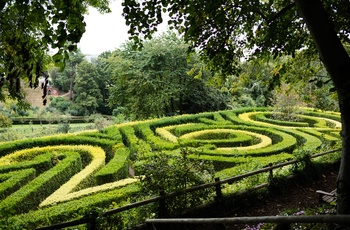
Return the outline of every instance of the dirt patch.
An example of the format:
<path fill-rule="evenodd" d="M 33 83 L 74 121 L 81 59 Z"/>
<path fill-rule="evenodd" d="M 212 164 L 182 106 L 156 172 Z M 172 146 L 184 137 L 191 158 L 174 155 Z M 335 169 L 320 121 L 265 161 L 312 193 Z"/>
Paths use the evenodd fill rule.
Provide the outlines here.
<path fill-rule="evenodd" d="M 337 171 L 334 170 L 329 172 L 323 173 L 313 180 L 307 179 L 303 180 L 300 178 L 289 185 L 287 185 L 278 192 L 270 196 L 261 198 L 258 202 L 251 206 L 243 207 L 234 212 L 232 216 L 273 216 L 278 215 L 282 212 L 286 210 L 292 210 L 301 211 L 307 208 L 318 206 L 320 205 L 318 193 L 317 195 L 316 190 L 321 190 L 329 192 L 336 188 Z"/>

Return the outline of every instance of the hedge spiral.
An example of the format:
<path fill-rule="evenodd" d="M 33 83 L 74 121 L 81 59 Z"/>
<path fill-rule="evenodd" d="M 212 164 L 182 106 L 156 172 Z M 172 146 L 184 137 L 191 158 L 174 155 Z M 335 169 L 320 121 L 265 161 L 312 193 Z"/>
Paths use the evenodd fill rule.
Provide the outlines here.
<path fill-rule="evenodd" d="M 274 117 L 274 113 L 267 108 L 245 108 L 235 110 L 186 115 L 134 122 L 111 126 L 101 131 L 85 132 L 0 143 L 0 218 L 4 221 L 35 227 L 68 220 L 73 216 L 88 210 L 92 207 L 107 207 L 113 202 L 117 203 L 127 200 L 139 191 L 138 184 L 138 175 L 134 175 L 132 164 L 135 160 L 146 159 L 159 151 L 174 155 L 181 155 L 181 150 L 186 149 L 193 161 L 209 161 L 213 163 L 218 177 L 223 178 L 237 175 L 254 160 L 261 167 L 295 158 L 295 151 L 302 149 L 313 153 L 326 145 L 332 146 L 340 142 L 340 131 L 341 127 L 339 113 L 319 111 L 305 108 L 295 121 L 284 121 Z"/>

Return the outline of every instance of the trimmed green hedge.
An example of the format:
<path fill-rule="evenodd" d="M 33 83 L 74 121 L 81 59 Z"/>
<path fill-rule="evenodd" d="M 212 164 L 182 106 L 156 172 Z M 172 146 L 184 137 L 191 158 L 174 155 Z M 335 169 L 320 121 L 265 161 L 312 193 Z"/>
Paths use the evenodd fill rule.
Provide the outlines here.
<path fill-rule="evenodd" d="M 33 148 L 34 147 L 39 147 L 59 145 L 92 145 L 101 147 L 106 153 L 109 160 L 113 157 L 114 152 L 113 148 L 116 142 L 110 140 L 95 138 L 77 134 L 62 134 L 60 135 L 51 136 L 39 138 L 27 139 L 16 141 L 1 143 L 0 148 L 0 157 L 4 156 L 17 150 Z"/>
<path fill-rule="evenodd" d="M 96 179 L 97 184 L 99 185 L 111 182 L 120 180 L 125 178 L 128 176 L 129 168 L 129 162 L 128 160 L 130 152 L 128 148 L 123 147 L 117 149 L 114 155 L 114 158 L 110 160 L 107 164 L 94 175 Z"/>
<path fill-rule="evenodd" d="M 78 153 L 71 152 L 64 154 L 65 158 L 60 161 L 56 166 L 49 170 L 39 175 L 33 180 L 25 185 L 15 192 L 8 196 L 0 202 L 0 212 L 13 213 L 22 213 L 27 212 L 37 206 L 49 195 L 61 186 L 65 182 L 67 181 L 82 168 L 80 154 Z"/>
<path fill-rule="evenodd" d="M 17 229 L 33 229 L 37 228 L 41 226 L 45 226 L 67 221 L 72 219 L 79 218 L 83 217 L 87 212 L 91 210 L 95 207 L 109 207 L 113 203 L 118 203 L 137 196 L 136 195 L 139 191 L 139 187 L 137 184 L 133 184 L 114 190 L 100 193 L 84 197 L 55 206 L 44 208 L 8 218 L 8 223 L 12 226 L 17 227 Z"/>
<path fill-rule="evenodd" d="M 45 154 L 36 156 L 33 160 L 27 161 L 19 162 L 15 164 L 7 165 L 0 166 L 0 173 L 19 170 L 24 169 L 30 168 L 34 168 L 37 172 L 39 174 L 40 174 L 49 169 L 53 167 L 53 160 L 55 156 L 53 153 L 49 153 Z"/>
<path fill-rule="evenodd" d="M 323 114 L 317 111 L 305 110 L 305 115 L 301 116 L 302 122 L 284 122 L 272 120 L 270 108 L 242 108 L 240 109 L 178 116 L 126 123 L 112 126 L 102 130 L 59 135 L 9 142 L 5 142 L 0 145 L 0 179 L 1 183 L 0 192 L 0 226 L 13 226 L 18 229 L 35 228 L 39 226 L 48 225 L 81 217 L 85 213 L 95 207 L 106 209 L 117 204 L 134 201 L 133 198 L 141 196 L 136 178 L 128 178 L 129 165 L 141 164 L 144 160 L 160 151 L 172 156 L 179 156 L 184 148 L 188 153 L 188 157 L 194 161 L 210 161 L 214 166 L 216 171 L 215 175 L 223 179 L 276 163 L 296 158 L 303 151 L 313 152 L 321 148 L 325 145 L 334 145 L 340 141 L 338 123 L 331 120 L 339 121 L 339 116 L 334 113 L 327 113 Z M 45 205 L 42 201 L 47 199 L 68 181 L 79 181 L 70 179 L 74 176 L 80 176 L 79 171 L 90 165 L 96 165 L 94 171 L 89 174 L 88 180 L 84 180 L 70 192 L 64 195 L 64 199 L 53 199 Z M 23 157 L 11 158 L 10 154 L 18 150 L 32 151 Z M 99 153 L 100 162 L 95 164 L 91 163 L 94 153 Z M 72 150 L 58 150 L 60 145 L 72 145 Z M 84 147 L 85 151 L 73 147 L 78 145 Z M 50 151 L 46 150 L 47 146 L 54 147 Z M 91 148 L 96 145 L 101 148 Z M 10 161 L 6 163 L 7 156 Z"/>
<path fill-rule="evenodd" d="M 252 119 L 255 120 L 264 122 L 277 125 L 284 126 L 304 127 L 306 127 L 310 126 L 309 122 L 305 122 L 305 120 L 300 121 L 296 122 L 289 121 L 277 120 L 270 116 L 273 114 L 270 112 L 263 112 L 256 114 L 252 115 Z"/>
<path fill-rule="evenodd" d="M 36 174 L 36 170 L 32 168 L 28 168 L 30 169 L 25 169 L 6 173 L 4 174 L 0 174 L 0 181 L 2 181 L 0 188 L 0 200 L 4 199 L 12 193 L 18 190 L 26 184 L 35 178 Z"/>

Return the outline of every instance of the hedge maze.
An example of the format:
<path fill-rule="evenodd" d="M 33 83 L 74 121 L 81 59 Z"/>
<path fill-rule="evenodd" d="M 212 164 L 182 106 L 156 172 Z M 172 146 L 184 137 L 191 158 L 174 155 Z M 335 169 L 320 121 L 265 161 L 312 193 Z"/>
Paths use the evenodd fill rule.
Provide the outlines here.
<path fill-rule="evenodd" d="M 115 125 L 99 132 L 93 131 L 0 143 L 0 226 L 16 226 L 20 228 L 33 228 L 70 220 L 83 215 L 94 207 L 108 208 L 112 203 L 120 205 L 132 202 L 139 190 L 137 171 L 135 176 L 132 166 L 135 162 L 144 160 L 160 151 L 172 155 L 177 155 L 185 148 L 191 159 L 211 161 L 215 168 L 217 177 L 224 178 L 237 175 L 253 161 L 260 167 L 296 158 L 295 153 L 301 150 L 312 153 L 326 146 L 332 146 L 340 142 L 340 117 L 338 113 L 316 111 L 309 109 L 304 109 L 297 122 L 284 121 L 274 119 L 269 108 L 246 108 L 237 110 L 170 117 Z"/>

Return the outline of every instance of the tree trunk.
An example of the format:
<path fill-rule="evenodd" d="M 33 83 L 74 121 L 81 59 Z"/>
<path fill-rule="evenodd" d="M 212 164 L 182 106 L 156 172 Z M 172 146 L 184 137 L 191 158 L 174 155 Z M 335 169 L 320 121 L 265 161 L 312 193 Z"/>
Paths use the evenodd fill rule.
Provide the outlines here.
<path fill-rule="evenodd" d="M 301 16 L 304 20 L 309 30 L 319 53 L 320 58 L 328 72 L 336 88 L 338 94 L 342 126 L 342 152 L 341 161 L 337 183 L 337 191 L 338 195 L 337 200 L 337 214 L 350 214 L 350 138 L 350 59 L 340 40 L 337 35 L 332 22 L 329 18 L 320 0 L 296 0 L 296 6 Z"/>
<path fill-rule="evenodd" d="M 70 83 L 69 96 L 69 100 L 72 101 L 73 99 L 73 85 L 76 72 L 76 64 L 73 63 L 72 66 L 73 64 L 72 68 L 72 72 L 70 76 Z"/>
<path fill-rule="evenodd" d="M 69 100 L 72 101 L 73 99 L 73 76 L 71 76 L 70 81 L 69 97 Z"/>

